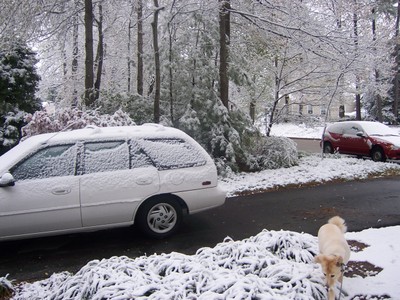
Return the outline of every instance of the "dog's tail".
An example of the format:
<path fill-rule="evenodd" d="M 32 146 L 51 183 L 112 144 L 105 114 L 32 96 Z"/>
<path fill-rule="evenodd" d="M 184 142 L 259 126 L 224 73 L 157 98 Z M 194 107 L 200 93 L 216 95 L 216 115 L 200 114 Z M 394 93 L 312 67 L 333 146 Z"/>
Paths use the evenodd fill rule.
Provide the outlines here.
<path fill-rule="evenodd" d="M 345 233 L 347 231 L 347 227 L 344 219 L 338 216 L 335 216 L 328 220 L 328 223 L 338 226 L 343 233 Z"/>

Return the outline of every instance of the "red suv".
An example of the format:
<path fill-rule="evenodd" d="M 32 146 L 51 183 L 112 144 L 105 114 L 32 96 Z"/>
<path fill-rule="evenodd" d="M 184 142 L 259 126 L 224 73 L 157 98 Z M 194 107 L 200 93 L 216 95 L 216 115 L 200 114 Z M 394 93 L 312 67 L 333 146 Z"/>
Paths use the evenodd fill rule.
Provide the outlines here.
<path fill-rule="evenodd" d="M 330 124 L 324 131 L 322 143 L 324 153 L 331 153 L 338 152 L 344 154 L 356 155 L 361 157 L 364 156 L 370 156 L 375 161 L 386 161 L 386 159 L 396 160 L 400 159 L 400 135 L 395 131 L 382 123 L 365 121 L 347 121 Z"/>

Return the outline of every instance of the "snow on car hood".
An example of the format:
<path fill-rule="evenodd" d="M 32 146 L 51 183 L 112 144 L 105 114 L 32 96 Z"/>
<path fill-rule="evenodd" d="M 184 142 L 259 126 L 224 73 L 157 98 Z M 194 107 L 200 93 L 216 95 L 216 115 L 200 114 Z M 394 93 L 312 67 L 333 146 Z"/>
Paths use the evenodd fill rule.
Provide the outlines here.
<path fill-rule="evenodd" d="M 400 136 L 398 135 L 390 135 L 386 136 L 372 135 L 373 138 L 378 139 L 384 142 L 390 143 L 398 147 L 400 147 Z"/>

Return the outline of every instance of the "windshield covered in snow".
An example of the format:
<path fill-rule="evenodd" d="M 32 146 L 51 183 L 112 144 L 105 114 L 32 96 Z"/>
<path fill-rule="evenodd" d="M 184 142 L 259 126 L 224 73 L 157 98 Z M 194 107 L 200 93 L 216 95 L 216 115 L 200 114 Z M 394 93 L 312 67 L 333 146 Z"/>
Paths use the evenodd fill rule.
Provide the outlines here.
<path fill-rule="evenodd" d="M 364 130 L 368 135 L 377 136 L 398 136 L 397 132 L 385 125 L 377 122 L 370 122 L 366 123 L 363 123 L 362 126 Z"/>

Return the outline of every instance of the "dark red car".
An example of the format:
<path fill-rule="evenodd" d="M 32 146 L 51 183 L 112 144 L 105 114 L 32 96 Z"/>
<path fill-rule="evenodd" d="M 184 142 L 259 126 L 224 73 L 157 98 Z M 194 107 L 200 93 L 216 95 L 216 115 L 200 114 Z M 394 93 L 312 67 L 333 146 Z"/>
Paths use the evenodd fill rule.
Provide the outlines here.
<path fill-rule="evenodd" d="M 399 160 L 400 158 L 400 135 L 396 131 L 385 125 L 379 122 L 359 121 L 346 121 L 331 124 L 325 129 L 322 140 L 323 150 L 324 153 L 332 153 L 336 152 L 344 154 L 356 155 L 360 157 L 367 156 L 371 157 L 374 161 Z"/>

